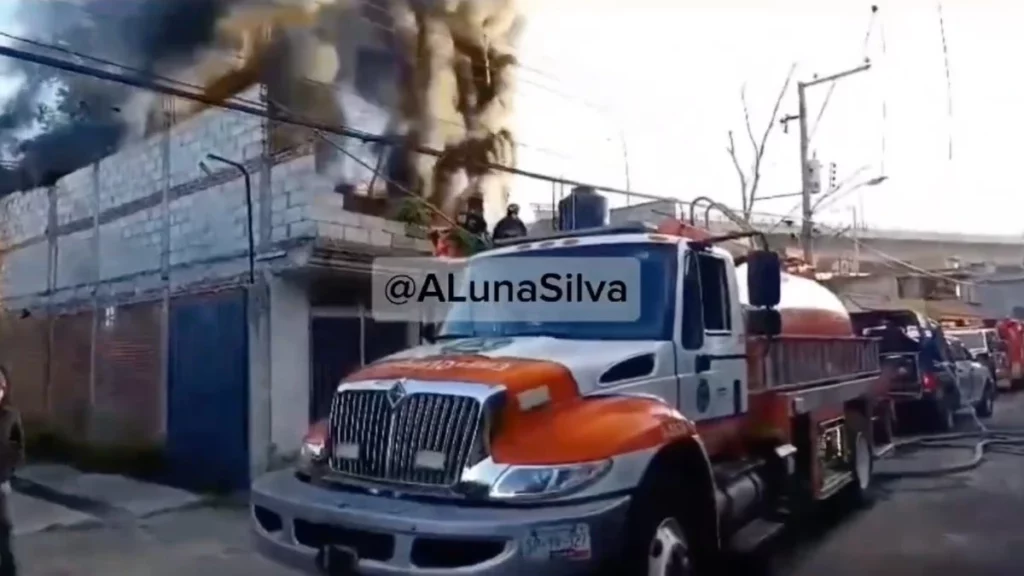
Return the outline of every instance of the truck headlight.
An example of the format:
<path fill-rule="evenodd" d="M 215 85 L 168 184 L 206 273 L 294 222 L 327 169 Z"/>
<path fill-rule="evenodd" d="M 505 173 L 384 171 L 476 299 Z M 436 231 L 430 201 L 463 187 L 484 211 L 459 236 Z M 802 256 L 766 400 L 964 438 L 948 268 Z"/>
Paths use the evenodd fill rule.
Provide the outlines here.
<path fill-rule="evenodd" d="M 300 472 L 308 474 L 312 472 L 320 465 L 327 461 L 328 453 L 328 436 L 327 432 L 328 428 L 326 421 L 319 421 L 312 426 L 304 437 L 301 444 L 297 466 Z"/>
<path fill-rule="evenodd" d="M 501 474 L 490 490 L 490 497 L 497 499 L 523 499 L 559 496 L 582 488 L 596 481 L 606 474 L 612 465 L 611 460 L 597 461 L 566 465 L 546 466 L 512 466 Z"/>

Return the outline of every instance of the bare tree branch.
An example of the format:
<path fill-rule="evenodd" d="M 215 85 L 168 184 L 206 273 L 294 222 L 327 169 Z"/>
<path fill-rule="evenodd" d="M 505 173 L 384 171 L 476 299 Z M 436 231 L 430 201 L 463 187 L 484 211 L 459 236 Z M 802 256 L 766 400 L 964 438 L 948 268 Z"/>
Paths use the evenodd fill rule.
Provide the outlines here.
<path fill-rule="evenodd" d="M 741 204 L 743 212 L 745 215 L 748 209 L 747 180 L 746 175 L 740 165 L 735 146 L 733 132 L 730 130 L 728 134 L 729 145 L 727 147 L 727 151 L 737 172 L 740 181 L 741 195 Z"/>
<path fill-rule="evenodd" d="M 766 144 L 775 125 L 782 102 L 790 86 L 796 67 L 796 63 L 793 63 L 789 69 L 783 84 L 777 96 L 771 115 L 763 133 L 759 144 L 755 148 L 755 156 L 751 187 L 748 195 L 751 211 L 756 198 L 761 174 L 760 169 L 765 150 Z"/>
<path fill-rule="evenodd" d="M 746 85 L 741 86 L 740 97 L 743 109 L 745 128 L 752 152 L 751 162 L 749 172 L 742 169 L 735 146 L 733 131 L 728 131 L 729 145 L 727 149 L 740 180 L 742 207 L 743 217 L 749 221 L 756 200 L 761 178 L 761 170 L 767 144 L 778 117 L 782 102 L 791 84 L 796 68 L 796 62 L 790 68 L 775 101 L 771 115 L 759 140 L 755 134 L 746 92 Z"/>

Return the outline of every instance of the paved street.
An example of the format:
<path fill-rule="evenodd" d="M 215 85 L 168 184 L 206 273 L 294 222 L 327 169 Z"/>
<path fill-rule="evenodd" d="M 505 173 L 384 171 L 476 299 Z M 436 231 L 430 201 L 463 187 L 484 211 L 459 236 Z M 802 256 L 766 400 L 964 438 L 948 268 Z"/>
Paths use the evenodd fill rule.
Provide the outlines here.
<path fill-rule="evenodd" d="M 874 507 L 840 520 L 824 521 L 818 537 L 787 550 L 778 550 L 766 567 L 772 576 L 855 576 L 911 576 L 919 574 L 951 573 L 975 576 L 1012 576 L 1020 573 L 1024 555 L 1024 456 L 994 454 L 976 471 L 944 478 L 901 480 L 888 483 Z M 56 527 L 20 536 L 16 542 L 25 574 L 32 576 L 90 576 L 101 574 L 160 576 L 291 576 L 291 572 L 271 565 L 251 552 L 244 509 L 195 505 L 171 493 L 150 496 L 173 510 L 175 502 L 188 508 L 146 516 L 160 510 L 141 496 L 127 499 L 119 492 L 116 506 L 86 509 L 84 515 L 69 513 L 57 519 L 52 508 L 33 513 Z M 1024 427 L 1024 394 L 1002 399 L 992 426 Z M 916 464 L 926 461 L 933 464 L 970 457 L 970 450 L 931 450 L 910 460 Z M 79 482 L 80 490 L 104 498 L 104 486 L 112 483 L 108 477 Z M 42 481 L 55 483 L 53 470 L 36 476 Z M 36 528 L 45 527 L 39 519 Z"/>
<path fill-rule="evenodd" d="M 1021 573 L 1024 561 L 1024 455 L 989 454 L 981 467 L 972 472 L 939 478 L 897 480 L 886 483 L 875 505 L 862 512 L 825 523 L 816 542 L 803 542 L 794 550 L 776 555 L 773 576 L 864 576 L 911 576 L 942 573 L 976 576 L 1013 576 Z M 995 417 L 988 423 L 991 428 L 1012 427 L 1024 428 L 1024 392 L 1000 399 Z M 970 458 L 972 452 L 966 450 L 929 450 L 922 458 L 937 464 Z"/>

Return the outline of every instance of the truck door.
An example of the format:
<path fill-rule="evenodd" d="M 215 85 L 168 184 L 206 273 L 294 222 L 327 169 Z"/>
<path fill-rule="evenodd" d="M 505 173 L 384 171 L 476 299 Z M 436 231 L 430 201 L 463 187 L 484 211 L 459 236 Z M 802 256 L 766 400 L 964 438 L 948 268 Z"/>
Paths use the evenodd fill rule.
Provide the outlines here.
<path fill-rule="evenodd" d="M 725 258 L 711 252 L 684 251 L 681 269 L 684 273 L 681 308 L 680 336 L 676 338 L 677 356 L 679 360 L 679 410 L 695 421 L 727 417 L 743 413 L 746 408 L 745 387 L 746 359 L 742 342 L 741 318 L 737 315 L 738 303 L 734 301 L 736 292 L 735 279 Z"/>

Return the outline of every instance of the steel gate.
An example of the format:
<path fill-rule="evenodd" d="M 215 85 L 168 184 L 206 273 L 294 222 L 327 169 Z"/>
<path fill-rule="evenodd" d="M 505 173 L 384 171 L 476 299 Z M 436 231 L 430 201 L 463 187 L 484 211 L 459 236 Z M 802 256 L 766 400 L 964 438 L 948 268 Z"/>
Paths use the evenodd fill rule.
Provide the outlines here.
<path fill-rule="evenodd" d="M 210 295 L 185 297 L 172 301 L 170 312 L 167 417 L 167 456 L 171 483 L 194 489 L 235 490 L 249 487 L 248 413 L 249 409 L 248 378 L 248 341 L 245 294 L 240 290 Z"/>

